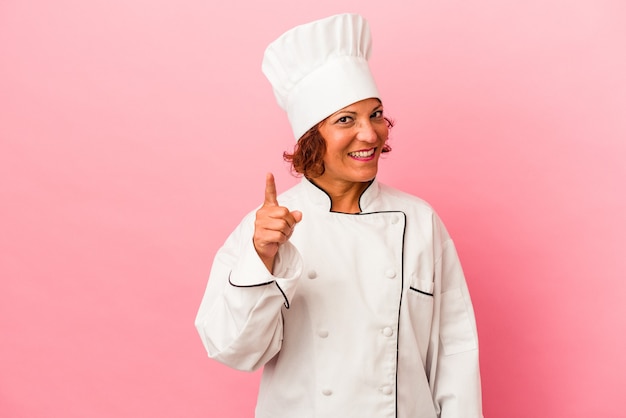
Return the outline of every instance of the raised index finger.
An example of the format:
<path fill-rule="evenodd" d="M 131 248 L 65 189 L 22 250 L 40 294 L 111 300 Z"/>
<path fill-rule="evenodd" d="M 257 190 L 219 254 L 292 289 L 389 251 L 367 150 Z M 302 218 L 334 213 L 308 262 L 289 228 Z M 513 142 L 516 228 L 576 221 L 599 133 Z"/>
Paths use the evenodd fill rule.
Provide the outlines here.
<path fill-rule="evenodd" d="M 269 206 L 278 206 L 276 189 L 274 177 L 272 173 L 267 173 L 266 178 L 265 196 L 264 205 Z"/>

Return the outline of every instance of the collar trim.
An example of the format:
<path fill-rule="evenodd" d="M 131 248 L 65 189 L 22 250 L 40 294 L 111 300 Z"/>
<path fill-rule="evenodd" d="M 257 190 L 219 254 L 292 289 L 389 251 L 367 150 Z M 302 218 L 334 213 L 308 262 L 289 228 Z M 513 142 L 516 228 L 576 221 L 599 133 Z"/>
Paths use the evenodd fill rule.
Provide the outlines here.
<path fill-rule="evenodd" d="M 342 212 L 336 212 L 331 210 L 332 202 L 330 195 L 323 189 L 311 181 L 310 179 L 303 177 L 302 182 L 305 186 L 307 194 L 316 207 L 317 206 L 329 212 L 336 213 L 344 213 Z M 369 182 L 368 186 L 364 189 L 359 198 L 359 207 L 360 213 L 365 213 L 374 211 L 373 204 L 378 196 L 380 188 L 379 182 L 375 179 Z"/>

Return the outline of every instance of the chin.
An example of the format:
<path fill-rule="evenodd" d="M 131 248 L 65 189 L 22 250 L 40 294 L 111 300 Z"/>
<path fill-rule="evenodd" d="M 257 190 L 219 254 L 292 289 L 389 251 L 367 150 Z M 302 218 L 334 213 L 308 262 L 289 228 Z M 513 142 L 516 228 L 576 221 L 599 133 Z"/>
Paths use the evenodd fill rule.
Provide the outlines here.
<path fill-rule="evenodd" d="M 377 172 L 372 173 L 364 174 L 363 174 L 357 177 L 359 179 L 355 181 L 363 183 L 365 182 L 369 182 L 375 179 Z"/>

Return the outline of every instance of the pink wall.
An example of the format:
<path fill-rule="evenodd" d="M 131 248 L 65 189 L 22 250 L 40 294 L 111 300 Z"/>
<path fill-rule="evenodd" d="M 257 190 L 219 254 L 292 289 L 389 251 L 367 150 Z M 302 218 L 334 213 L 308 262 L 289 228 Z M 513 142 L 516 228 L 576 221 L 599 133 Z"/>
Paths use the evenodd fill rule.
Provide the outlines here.
<path fill-rule="evenodd" d="M 262 200 L 265 171 L 274 171 L 280 191 L 295 183 L 279 156 L 293 145 L 288 124 L 259 68 L 265 45 L 292 25 L 338 12 L 357 11 L 369 18 L 374 35 L 373 69 L 378 78 L 388 113 L 397 121 L 392 135 L 394 151 L 382 163 L 381 180 L 427 199 L 437 208 L 456 240 L 474 299 L 481 341 L 485 416 L 507 418 L 550 417 L 623 417 L 623 392 L 626 385 L 626 292 L 624 244 L 626 233 L 626 8 L 623 0 L 441 1 L 343 1 L 302 2 L 287 0 L 212 2 L 201 1 L 77 0 L 4 0 L 0 10 L 0 417 L 250 417 L 259 376 L 235 372 L 207 359 L 192 324 L 215 251 L 242 216 Z"/>

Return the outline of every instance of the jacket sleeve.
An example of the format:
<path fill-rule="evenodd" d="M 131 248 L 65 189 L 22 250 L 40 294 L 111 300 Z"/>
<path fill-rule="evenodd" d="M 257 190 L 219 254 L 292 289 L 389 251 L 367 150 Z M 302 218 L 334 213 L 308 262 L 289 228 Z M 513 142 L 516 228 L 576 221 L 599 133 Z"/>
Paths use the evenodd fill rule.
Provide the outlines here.
<path fill-rule="evenodd" d="M 230 236 L 215 256 L 205 293 L 195 320 L 195 324 L 209 357 L 236 369 L 250 371 L 258 369 L 274 356 L 281 348 L 283 328 L 282 308 L 288 308 L 296 289 L 297 282 L 302 270 L 301 256 L 289 241 L 280 246 L 274 268 L 273 274 L 268 271 L 256 252 L 252 241 L 253 233 L 253 214 L 249 214 Z"/>
<path fill-rule="evenodd" d="M 437 305 L 435 309 L 439 317 L 438 337 L 436 343 L 437 347 L 434 366 L 435 372 L 431 383 L 435 403 L 440 418 L 483 418 L 477 330 L 473 308 L 465 278 L 453 242 L 447 235 L 442 225 L 441 253 L 435 265 L 436 282 L 439 286 L 440 292 Z"/>

